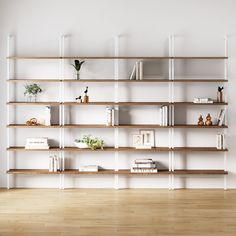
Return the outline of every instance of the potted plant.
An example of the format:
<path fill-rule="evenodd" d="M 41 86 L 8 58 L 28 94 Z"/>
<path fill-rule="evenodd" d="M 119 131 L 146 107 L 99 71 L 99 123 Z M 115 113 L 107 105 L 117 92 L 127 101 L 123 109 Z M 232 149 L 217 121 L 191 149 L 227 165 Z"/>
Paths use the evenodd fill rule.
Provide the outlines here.
<path fill-rule="evenodd" d="M 37 94 L 42 92 L 43 91 L 39 85 L 34 83 L 35 84 L 26 84 L 25 86 L 25 90 L 24 95 L 27 96 L 27 102 L 36 102 L 37 98 Z"/>
<path fill-rule="evenodd" d="M 103 149 L 104 145 L 104 140 L 96 138 L 97 137 L 93 137 L 90 135 L 84 135 L 82 139 L 75 139 L 74 143 L 76 147 L 81 148 L 90 148 L 91 150 L 102 149 Z"/>
<path fill-rule="evenodd" d="M 70 64 L 75 68 L 76 72 L 77 80 L 81 79 L 80 78 L 80 76 L 79 72 L 81 68 L 82 64 L 86 61 L 82 61 L 76 60 L 75 59 L 74 64 Z"/>

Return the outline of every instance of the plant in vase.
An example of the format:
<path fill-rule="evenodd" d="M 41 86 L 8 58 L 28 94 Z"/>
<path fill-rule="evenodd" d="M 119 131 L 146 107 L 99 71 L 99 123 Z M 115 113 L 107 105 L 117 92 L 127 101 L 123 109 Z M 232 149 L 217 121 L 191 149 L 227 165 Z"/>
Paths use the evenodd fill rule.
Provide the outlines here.
<path fill-rule="evenodd" d="M 76 139 L 74 142 L 75 145 L 79 148 L 90 148 L 91 150 L 102 149 L 103 149 L 104 145 L 104 140 L 96 138 L 97 137 L 93 137 L 90 135 L 84 135 L 82 139 Z"/>
<path fill-rule="evenodd" d="M 37 98 L 37 94 L 41 93 L 43 91 L 39 85 L 37 84 L 26 84 L 25 86 L 25 90 L 24 95 L 27 96 L 27 102 L 36 102 Z"/>
<path fill-rule="evenodd" d="M 79 74 L 82 64 L 86 61 L 82 61 L 76 60 L 75 59 L 74 64 L 70 64 L 75 68 L 76 72 L 77 80 L 81 79 L 80 78 L 80 74 Z"/>

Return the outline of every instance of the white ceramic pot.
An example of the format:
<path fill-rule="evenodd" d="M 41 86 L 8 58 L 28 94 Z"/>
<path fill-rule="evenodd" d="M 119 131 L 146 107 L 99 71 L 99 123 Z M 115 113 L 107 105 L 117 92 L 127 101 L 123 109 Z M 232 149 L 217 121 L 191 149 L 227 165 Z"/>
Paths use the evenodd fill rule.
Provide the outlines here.
<path fill-rule="evenodd" d="M 82 149 L 83 148 L 88 148 L 87 144 L 85 143 L 78 142 L 74 142 L 74 145 L 77 147 Z"/>

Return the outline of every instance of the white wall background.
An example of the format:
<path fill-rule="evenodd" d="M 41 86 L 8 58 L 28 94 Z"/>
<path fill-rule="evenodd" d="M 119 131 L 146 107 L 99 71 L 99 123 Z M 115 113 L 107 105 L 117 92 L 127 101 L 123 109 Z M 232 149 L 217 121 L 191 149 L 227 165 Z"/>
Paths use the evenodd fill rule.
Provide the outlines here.
<path fill-rule="evenodd" d="M 235 145 L 236 117 L 235 97 L 236 57 L 235 33 L 236 25 L 236 2 L 232 0 L 181 0 L 177 1 L 171 0 L 89 0 L 85 1 L 77 0 L 43 0 L 39 1 L 31 0 L 0 0 L 0 92 L 1 113 L 0 142 L 1 148 L 0 163 L 0 186 L 6 187 L 6 81 L 6 40 L 9 33 L 16 37 L 16 55 L 41 55 L 56 56 L 59 52 L 59 36 L 63 34 L 67 35 L 66 44 L 66 54 L 71 55 L 83 55 L 94 56 L 98 55 L 111 56 L 114 50 L 114 36 L 120 33 L 120 54 L 127 56 L 133 55 L 140 56 L 163 56 L 168 55 L 168 35 L 176 35 L 176 55 L 207 56 L 218 56 L 224 54 L 223 37 L 226 33 L 229 37 L 229 77 L 228 90 L 229 112 L 228 123 L 229 127 L 228 134 L 228 168 L 229 172 L 228 181 L 228 187 L 236 188 L 236 149 Z M 155 88 L 151 84 L 146 84 L 141 88 L 136 85 L 123 85 L 120 89 L 120 101 L 167 101 L 167 84 L 157 84 Z M 28 61 L 16 63 L 15 72 L 16 78 L 55 78 L 58 74 L 58 62 L 44 62 Z M 182 168 L 223 169 L 223 155 L 210 153 L 202 154 L 197 153 L 189 155 L 176 155 L 176 166 Z M 185 62 L 178 63 L 176 72 L 178 76 L 217 77 L 222 77 L 223 67 L 219 62 Z M 214 146 L 216 130 L 189 130 L 176 130 L 176 146 L 186 145 L 193 146 Z M 67 153 L 67 167 L 77 167 L 81 164 L 98 164 L 106 168 L 114 166 L 114 154 L 85 154 L 78 156 L 72 153 Z M 192 84 L 184 86 L 176 86 L 176 100 L 181 101 L 191 101 L 194 96 L 210 96 L 214 98 L 217 84 Z M 66 177 L 66 183 L 67 187 L 113 187 L 114 180 L 112 176 L 105 177 Z M 84 66 L 81 76 L 85 78 L 108 78 L 113 76 L 113 62 L 90 62 Z M 168 181 L 167 177 L 143 177 L 127 178 L 121 177 L 121 186 L 138 187 L 167 187 Z M 14 157 L 15 166 L 19 168 L 47 168 L 47 155 L 38 153 L 33 156 L 23 152 Z M 42 176 L 22 177 L 15 178 L 15 185 L 21 187 L 57 187 L 58 177 Z M 198 178 L 176 179 L 176 187 L 223 187 L 223 177 L 212 178 Z M 147 108 L 143 110 L 137 109 L 130 109 L 129 117 L 126 117 L 127 111 L 122 112 L 121 122 L 131 121 L 135 123 L 141 122 L 152 123 L 158 115 L 156 111 Z M 185 120 L 190 123 L 196 122 L 199 112 L 205 116 L 208 111 L 217 118 L 218 112 L 217 108 L 193 108 L 189 107 L 177 110 L 177 123 Z M 113 101 L 112 85 L 102 85 L 90 84 L 90 99 L 96 101 Z M 145 76 L 168 77 L 168 72 L 166 63 L 160 62 L 156 64 L 148 63 L 145 67 Z M 94 118 L 92 109 L 76 108 L 73 116 L 76 121 L 86 122 L 88 113 L 92 124 Z M 17 111 L 16 122 L 23 122 L 33 114 L 37 114 L 40 111 L 30 109 L 26 114 L 20 107 Z M 128 168 L 137 155 L 121 154 L 120 159 L 120 168 Z M 48 92 L 41 96 L 41 100 L 56 100 L 55 89 L 52 85 L 43 86 Z M 19 130 L 12 132 L 15 136 L 15 144 L 24 145 L 25 138 L 31 134 Z M 130 135 L 138 130 L 121 131 L 119 144 L 130 145 Z M 120 77 L 124 78 L 129 75 L 133 62 L 122 61 L 121 66 Z M 112 144 L 111 138 L 113 134 L 111 130 L 89 132 L 105 139 L 108 144 Z M 167 131 L 157 130 L 157 145 L 167 146 Z M 158 153 L 145 155 L 161 162 L 163 166 L 167 165 L 168 154 Z M 72 145 L 73 139 L 83 134 L 83 130 L 75 130 L 66 133 L 68 144 Z M 71 100 L 85 88 L 77 86 L 73 88 L 68 88 L 71 92 L 66 99 Z M 98 116 L 95 121 L 103 122 L 103 108 L 95 108 Z M 22 92 L 23 86 L 19 85 L 15 96 L 16 100 L 23 100 Z M 65 71 L 67 77 L 73 77 L 73 73 L 68 60 Z M 57 138 L 58 132 L 54 130 L 46 134 L 53 139 Z M 43 131 L 37 130 L 34 135 L 43 135 Z M 82 115 L 77 117 L 79 111 Z"/>

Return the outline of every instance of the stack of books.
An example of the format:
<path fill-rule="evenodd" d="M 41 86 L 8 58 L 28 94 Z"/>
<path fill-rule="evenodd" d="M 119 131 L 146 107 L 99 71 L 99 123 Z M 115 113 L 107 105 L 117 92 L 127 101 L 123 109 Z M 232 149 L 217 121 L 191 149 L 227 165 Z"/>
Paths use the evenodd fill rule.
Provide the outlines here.
<path fill-rule="evenodd" d="M 40 137 L 35 137 L 31 138 L 27 138 L 26 140 L 26 144 L 25 149 L 49 149 L 48 138 Z"/>
<path fill-rule="evenodd" d="M 151 159 L 136 159 L 132 165 L 131 169 L 131 173 L 157 173 L 158 171 L 156 163 Z"/>
<path fill-rule="evenodd" d="M 194 98 L 193 103 L 213 103 L 213 100 L 209 98 Z"/>
<path fill-rule="evenodd" d="M 106 126 L 114 126 L 115 112 L 114 108 L 111 108 L 107 107 L 106 110 Z"/>
<path fill-rule="evenodd" d="M 217 134 L 217 141 L 216 148 L 219 149 L 225 149 L 225 138 L 224 134 Z"/>
<path fill-rule="evenodd" d="M 164 105 L 166 106 L 162 106 L 160 109 L 160 125 L 163 126 L 168 126 L 169 124 L 169 119 L 170 121 L 169 114 L 170 116 L 169 111 L 169 110 L 168 106 Z"/>
<path fill-rule="evenodd" d="M 143 80 L 143 62 L 141 61 L 137 61 L 134 66 L 130 77 L 130 80 Z"/>
<path fill-rule="evenodd" d="M 56 156 L 50 156 L 49 159 L 49 172 L 56 172 L 61 170 L 61 165 L 60 158 L 55 155 Z"/>
<path fill-rule="evenodd" d="M 87 165 L 83 166 L 80 166 L 78 170 L 80 171 L 78 172 L 98 172 L 99 168 L 97 165 Z"/>

